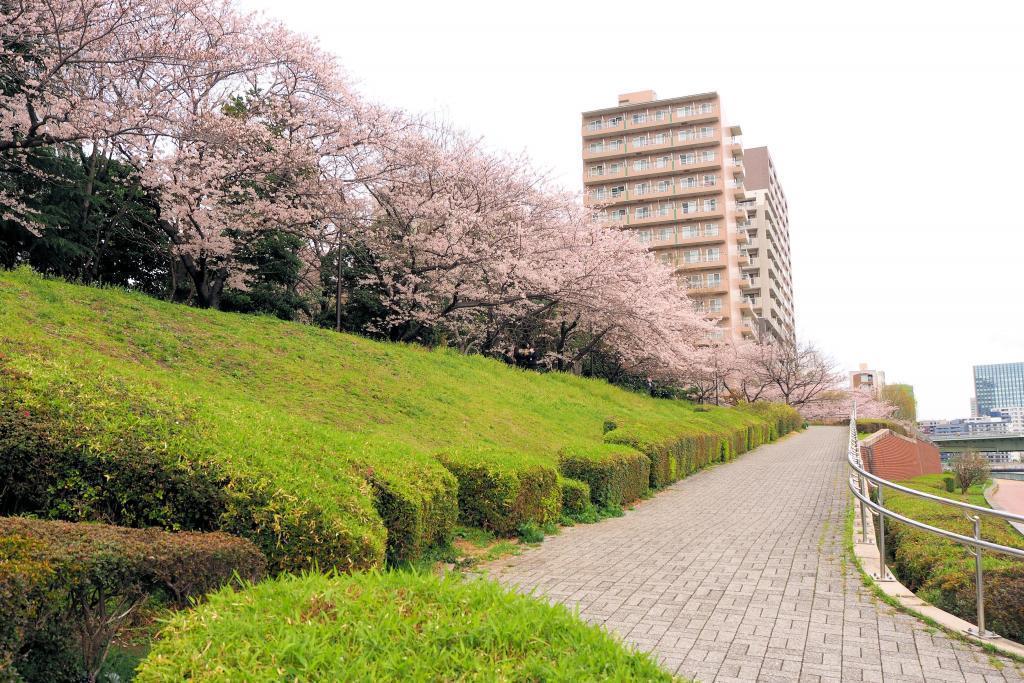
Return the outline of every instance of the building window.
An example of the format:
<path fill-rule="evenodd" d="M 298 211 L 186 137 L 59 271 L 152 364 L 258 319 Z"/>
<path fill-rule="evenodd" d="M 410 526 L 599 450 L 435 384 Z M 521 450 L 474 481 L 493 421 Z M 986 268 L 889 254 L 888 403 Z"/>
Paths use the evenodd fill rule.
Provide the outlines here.
<path fill-rule="evenodd" d="M 715 152 L 712 150 L 706 150 L 701 152 L 701 160 L 705 162 L 711 161 L 715 161 Z"/>
<path fill-rule="evenodd" d="M 716 262 L 720 260 L 720 249 L 717 247 L 713 247 L 706 250 L 705 260 L 708 262 Z"/>
<path fill-rule="evenodd" d="M 591 153 L 597 153 L 602 152 L 604 147 L 603 143 L 597 142 L 591 142 L 588 148 Z"/>
<path fill-rule="evenodd" d="M 707 275 L 708 287 L 715 287 L 720 286 L 721 282 L 721 273 L 711 273 Z"/>
<path fill-rule="evenodd" d="M 699 138 L 705 139 L 713 137 L 714 133 L 714 127 L 701 127 L 699 131 Z"/>
<path fill-rule="evenodd" d="M 634 191 L 637 196 L 647 195 L 651 186 L 647 183 L 639 183 L 634 185 Z"/>
<path fill-rule="evenodd" d="M 685 251 L 685 263 L 689 264 L 698 263 L 700 259 L 700 251 L 697 249 L 691 249 Z"/>
<path fill-rule="evenodd" d="M 671 240 L 674 236 L 674 230 L 671 228 L 662 228 L 658 230 L 658 237 L 659 241 L 666 241 Z"/>
<path fill-rule="evenodd" d="M 656 121 L 660 122 L 668 120 L 670 112 L 671 111 L 667 110 L 660 110 L 656 112 L 655 117 Z"/>
<path fill-rule="evenodd" d="M 685 117 L 692 116 L 695 112 L 693 104 L 689 104 L 681 107 L 677 108 L 676 112 L 677 116 L 681 117 Z"/>
<path fill-rule="evenodd" d="M 606 147 L 611 150 L 616 150 L 620 148 L 624 144 L 623 140 L 613 140 L 606 143 Z"/>
<path fill-rule="evenodd" d="M 695 134 L 693 129 L 687 129 L 685 130 L 680 130 L 678 133 L 678 140 L 681 142 L 695 140 Z"/>
<path fill-rule="evenodd" d="M 646 136 L 639 136 L 633 138 L 633 143 L 634 147 L 643 147 L 647 145 L 649 141 Z"/>
<path fill-rule="evenodd" d="M 650 160 L 643 159 L 639 160 L 635 160 L 633 164 L 635 171 L 643 171 L 648 169 L 650 164 L 649 161 Z"/>
<path fill-rule="evenodd" d="M 703 176 L 703 185 L 706 187 L 710 187 L 716 185 L 717 181 L 717 176 L 713 174 L 707 174 Z"/>
<path fill-rule="evenodd" d="M 704 226 L 704 235 L 710 237 L 719 235 L 719 227 L 717 223 L 706 223 Z"/>
<path fill-rule="evenodd" d="M 625 185 L 619 185 L 611 187 L 610 193 L 613 198 L 621 196 L 625 191 Z"/>
<path fill-rule="evenodd" d="M 699 236 L 700 232 L 699 227 L 695 225 L 684 225 L 681 229 L 681 237 L 686 238 L 695 238 Z"/>
<path fill-rule="evenodd" d="M 703 102 L 705 103 L 700 103 L 699 108 L 699 112 L 703 114 L 704 113 L 711 113 L 713 109 L 713 105 L 709 102 Z"/>
<path fill-rule="evenodd" d="M 622 164 L 618 162 L 613 163 L 609 164 L 608 169 L 610 174 L 616 174 L 622 171 Z"/>
<path fill-rule="evenodd" d="M 695 213 L 697 210 L 697 201 L 686 201 L 679 204 L 680 208 L 683 214 Z"/>
<path fill-rule="evenodd" d="M 692 164 L 697 162 L 697 155 L 692 152 L 687 153 L 679 155 L 679 163 L 685 166 L 688 164 Z"/>
<path fill-rule="evenodd" d="M 671 190 L 672 186 L 671 181 L 667 180 L 662 180 L 658 182 L 657 187 L 658 192 L 666 192 Z"/>
<path fill-rule="evenodd" d="M 623 115 L 617 115 L 608 119 L 605 125 L 608 127 L 612 127 L 620 125 L 623 121 Z"/>
<path fill-rule="evenodd" d="M 636 236 L 639 243 L 646 244 L 651 241 L 651 232 L 648 230 L 641 230 L 636 232 Z"/>
<path fill-rule="evenodd" d="M 683 187 L 688 188 L 693 188 L 698 186 L 697 178 L 694 176 L 688 176 L 681 179 L 679 184 Z"/>
<path fill-rule="evenodd" d="M 717 209 L 717 198 L 711 198 L 709 199 L 703 199 L 703 211 L 713 211 Z"/>
<path fill-rule="evenodd" d="M 654 136 L 653 140 L 653 144 L 657 145 L 664 144 L 669 142 L 669 138 L 668 134 L 664 133 L 659 133 Z"/>
<path fill-rule="evenodd" d="M 623 208 L 612 210 L 611 215 L 612 220 L 620 221 L 626 219 L 626 210 Z"/>
<path fill-rule="evenodd" d="M 603 126 L 602 120 L 594 120 L 589 122 L 588 126 L 589 130 L 593 131 L 600 130 Z"/>
<path fill-rule="evenodd" d="M 632 114 L 632 122 L 634 125 L 643 124 L 647 122 L 648 116 L 646 112 L 642 113 L 636 113 Z"/>
<path fill-rule="evenodd" d="M 635 212 L 635 218 L 640 219 L 648 218 L 651 213 L 649 207 L 636 207 Z"/>
<path fill-rule="evenodd" d="M 664 156 L 656 158 L 655 165 L 658 168 L 667 168 L 671 162 L 671 158 L 668 156 Z"/>
<path fill-rule="evenodd" d="M 720 312 L 722 309 L 722 302 L 721 298 L 715 297 L 710 299 L 709 303 L 710 305 L 709 307 L 711 312 Z"/>
<path fill-rule="evenodd" d="M 667 204 L 659 204 L 657 212 L 659 216 L 666 216 L 671 215 L 673 208 L 672 204 L 671 203 Z"/>
<path fill-rule="evenodd" d="M 602 187 L 592 191 L 591 195 L 593 199 L 599 199 L 597 200 L 604 199 L 607 195 L 606 188 Z"/>

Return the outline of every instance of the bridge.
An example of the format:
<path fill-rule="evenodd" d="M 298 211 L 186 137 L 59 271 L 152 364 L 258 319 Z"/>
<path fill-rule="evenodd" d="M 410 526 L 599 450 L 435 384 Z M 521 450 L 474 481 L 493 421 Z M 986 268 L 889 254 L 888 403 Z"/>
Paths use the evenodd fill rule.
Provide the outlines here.
<path fill-rule="evenodd" d="M 1016 432 L 1016 433 L 958 436 L 930 435 L 926 438 L 932 441 L 941 452 L 958 452 L 977 451 L 981 452 L 1006 451 L 1010 452 L 1017 451 L 1024 451 L 1024 433 Z"/>

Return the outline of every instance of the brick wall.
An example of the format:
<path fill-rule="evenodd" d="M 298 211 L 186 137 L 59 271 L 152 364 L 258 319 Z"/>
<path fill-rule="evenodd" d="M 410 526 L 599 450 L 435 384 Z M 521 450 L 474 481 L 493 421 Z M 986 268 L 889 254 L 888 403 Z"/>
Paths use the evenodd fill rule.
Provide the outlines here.
<path fill-rule="evenodd" d="M 891 481 L 898 481 L 926 474 L 936 474 L 942 471 L 938 449 L 931 443 L 901 436 L 886 429 L 875 433 L 861 443 L 861 455 L 866 467 L 871 473 Z"/>

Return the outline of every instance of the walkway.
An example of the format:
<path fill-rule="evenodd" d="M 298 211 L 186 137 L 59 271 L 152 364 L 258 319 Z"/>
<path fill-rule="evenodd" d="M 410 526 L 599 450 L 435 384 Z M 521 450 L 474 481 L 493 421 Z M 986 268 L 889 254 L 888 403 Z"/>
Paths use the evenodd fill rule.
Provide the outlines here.
<path fill-rule="evenodd" d="M 1024 669 L 941 634 L 877 601 L 862 587 L 858 571 L 843 558 L 842 543 L 848 498 L 845 483 L 846 428 L 820 427 L 761 448 L 730 463 L 691 476 L 641 504 L 621 518 L 570 528 L 521 555 L 490 566 L 494 578 L 572 606 L 590 623 L 602 624 L 641 648 L 653 651 L 668 670 L 703 681 L 1024 681 Z"/>
<path fill-rule="evenodd" d="M 1024 480 L 1005 479 L 999 478 L 994 480 L 997 485 L 995 491 L 986 493 L 986 498 L 992 507 L 1020 515 L 1024 515 Z M 1024 523 L 1010 522 L 1015 527 L 1024 535 Z"/>

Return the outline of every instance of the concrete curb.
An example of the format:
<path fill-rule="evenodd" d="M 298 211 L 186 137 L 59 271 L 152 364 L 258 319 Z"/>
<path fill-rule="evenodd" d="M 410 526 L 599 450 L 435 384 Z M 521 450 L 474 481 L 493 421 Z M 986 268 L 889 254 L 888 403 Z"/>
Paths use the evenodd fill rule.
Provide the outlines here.
<path fill-rule="evenodd" d="M 1014 641 L 998 636 L 987 638 L 979 638 L 970 633 L 973 624 L 934 606 L 920 598 L 893 577 L 886 580 L 880 579 L 880 557 L 878 548 L 875 544 L 874 515 L 868 514 L 868 543 L 861 542 L 860 525 L 860 505 L 854 502 L 855 515 L 852 538 L 854 553 L 867 577 L 871 580 L 872 584 L 913 614 L 926 617 L 953 634 L 977 644 L 988 646 L 1015 657 L 1024 658 L 1024 646 Z"/>

